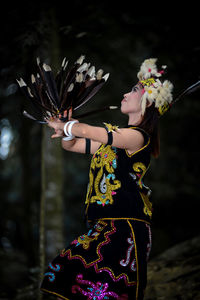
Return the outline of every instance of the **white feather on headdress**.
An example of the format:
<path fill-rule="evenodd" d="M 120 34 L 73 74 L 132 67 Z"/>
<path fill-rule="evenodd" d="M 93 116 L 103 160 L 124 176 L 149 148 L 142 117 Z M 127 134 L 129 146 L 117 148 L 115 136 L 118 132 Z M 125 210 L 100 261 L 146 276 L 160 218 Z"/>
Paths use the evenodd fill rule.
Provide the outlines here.
<path fill-rule="evenodd" d="M 158 108 L 159 112 L 161 115 L 166 111 L 173 99 L 172 95 L 173 85 L 169 80 L 165 80 L 163 83 L 157 78 L 159 77 L 160 78 L 164 72 L 163 69 L 167 68 L 165 67 L 167 66 L 162 66 L 162 70 L 158 71 L 156 64 L 157 59 L 155 58 L 149 58 L 151 59 L 146 59 L 142 64 L 138 73 L 137 76 L 140 82 L 143 86 L 145 91 L 142 97 L 141 101 L 142 115 L 144 115 L 146 108 L 148 102 L 152 103 L 154 102 L 155 103 L 155 107 Z"/>

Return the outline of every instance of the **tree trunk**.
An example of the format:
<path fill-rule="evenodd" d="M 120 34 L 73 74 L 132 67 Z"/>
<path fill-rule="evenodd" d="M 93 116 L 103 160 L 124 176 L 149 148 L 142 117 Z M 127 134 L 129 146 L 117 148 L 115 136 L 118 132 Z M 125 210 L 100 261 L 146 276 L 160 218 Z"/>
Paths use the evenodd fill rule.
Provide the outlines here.
<path fill-rule="evenodd" d="M 62 150 L 60 144 L 60 140 L 51 140 L 51 136 L 52 132 L 50 128 L 45 128 L 44 133 L 44 158 L 45 196 L 45 222 L 46 250 L 46 262 L 52 259 L 57 253 L 57 251 L 63 247 L 63 216 L 62 193 L 62 161 Z"/>
<path fill-rule="evenodd" d="M 60 143 L 60 139 L 52 140 L 51 136 L 53 132 L 50 128 L 44 125 L 42 129 L 42 139 L 41 162 L 41 170 L 42 174 L 41 179 L 41 193 L 40 216 L 40 247 L 39 251 L 40 255 L 40 281 L 41 281 L 48 263 L 50 261 L 57 255 L 59 250 L 63 248 L 63 244 L 64 240 L 63 235 L 63 210 L 62 187 L 63 182 L 62 169 L 62 149 Z M 47 57 L 50 58 L 50 65 L 54 67 L 58 65 L 59 57 L 59 44 L 58 35 L 57 35 L 55 18 L 52 11 L 50 14 L 52 27 L 50 30 L 50 40 L 48 50 L 52 51 L 47 53 Z M 42 296 L 41 292 L 38 298 L 42 300 Z"/>

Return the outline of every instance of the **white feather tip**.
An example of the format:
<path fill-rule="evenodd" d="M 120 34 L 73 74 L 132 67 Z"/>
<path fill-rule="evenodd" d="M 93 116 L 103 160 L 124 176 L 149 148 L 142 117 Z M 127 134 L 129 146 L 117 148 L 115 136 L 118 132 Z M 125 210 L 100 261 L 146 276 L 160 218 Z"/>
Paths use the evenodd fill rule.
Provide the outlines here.
<path fill-rule="evenodd" d="M 23 79 L 21 77 L 20 80 L 17 80 L 16 78 L 16 80 L 20 87 L 27 86 Z"/>
<path fill-rule="evenodd" d="M 84 59 L 85 59 L 85 55 L 81 55 L 76 62 L 76 63 L 81 65 L 82 64 Z"/>
<path fill-rule="evenodd" d="M 102 78 L 103 79 L 106 81 L 108 80 L 110 74 L 109 73 L 105 74 Z"/>
<path fill-rule="evenodd" d="M 43 69 L 48 72 L 48 71 L 52 71 L 51 70 L 50 66 L 44 63 L 43 65 Z"/>

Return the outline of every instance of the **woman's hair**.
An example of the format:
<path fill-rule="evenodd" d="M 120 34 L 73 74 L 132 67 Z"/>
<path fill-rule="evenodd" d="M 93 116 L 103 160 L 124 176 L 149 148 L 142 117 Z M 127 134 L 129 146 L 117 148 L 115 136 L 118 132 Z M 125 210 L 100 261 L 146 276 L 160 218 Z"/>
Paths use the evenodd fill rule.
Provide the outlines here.
<path fill-rule="evenodd" d="M 155 157 L 157 158 L 159 156 L 160 150 L 160 144 L 159 125 L 159 114 L 156 108 L 154 102 L 153 104 L 146 108 L 146 110 L 142 121 L 139 126 L 141 128 L 149 134 L 151 139 L 151 154 Z"/>

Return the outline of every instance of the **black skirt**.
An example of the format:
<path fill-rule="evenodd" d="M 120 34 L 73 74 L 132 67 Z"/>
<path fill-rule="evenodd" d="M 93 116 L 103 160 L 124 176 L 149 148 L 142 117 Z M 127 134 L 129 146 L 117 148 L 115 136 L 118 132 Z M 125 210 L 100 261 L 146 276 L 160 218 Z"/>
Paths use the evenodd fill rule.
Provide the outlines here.
<path fill-rule="evenodd" d="M 111 299 L 118 299 L 143 300 L 147 279 L 147 262 L 151 247 L 151 232 L 150 225 L 142 221 L 131 219 L 115 219 L 109 220 L 105 219 L 101 219 L 91 226 L 88 232 L 75 239 L 68 248 L 63 249 L 57 257 L 50 263 L 46 272 L 40 288 L 42 292 L 49 293 L 64 299 L 102 300 Z"/>

